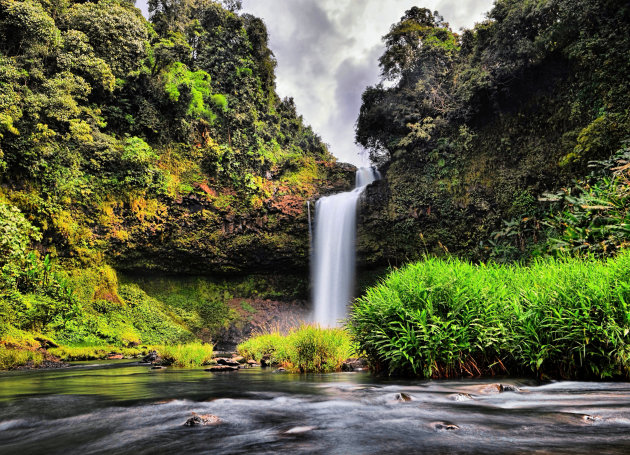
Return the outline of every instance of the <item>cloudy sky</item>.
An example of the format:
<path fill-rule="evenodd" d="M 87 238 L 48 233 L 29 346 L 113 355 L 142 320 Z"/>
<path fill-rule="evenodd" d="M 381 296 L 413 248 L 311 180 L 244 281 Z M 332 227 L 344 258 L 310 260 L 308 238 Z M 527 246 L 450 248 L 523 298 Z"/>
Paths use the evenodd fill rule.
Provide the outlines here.
<path fill-rule="evenodd" d="M 342 161 L 362 165 L 361 150 L 354 142 L 354 127 L 365 87 L 377 83 L 379 78 L 378 58 L 384 49 L 381 39 L 388 31 L 391 25 L 399 20 L 406 10 L 413 6 L 427 7 L 440 13 L 454 30 L 470 27 L 482 20 L 492 4 L 491 0 L 243 0 L 243 11 L 264 18 L 270 34 L 270 46 L 277 59 L 277 91 L 281 97 L 290 96 L 294 98 L 299 112 L 330 147 L 330 151 Z M 146 0 L 138 0 L 136 4 L 146 14 Z"/>

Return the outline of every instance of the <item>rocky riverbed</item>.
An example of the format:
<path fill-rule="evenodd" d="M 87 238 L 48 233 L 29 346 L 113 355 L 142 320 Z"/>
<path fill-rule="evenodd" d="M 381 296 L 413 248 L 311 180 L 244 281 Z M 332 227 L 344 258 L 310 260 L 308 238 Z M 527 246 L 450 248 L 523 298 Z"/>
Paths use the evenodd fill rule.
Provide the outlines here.
<path fill-rule="evenodd" d="M 630 451 L 630 383 L 607 383 L 556 382 L 541 384 L 526 380 L 509 379 L 446 381 L 406 381 L 375 378 L 366 373 L 340 373 L 321 375 L 276 374 L 272 369 L 251 368 L 228 373 L 170 368 L 153 370 L 148 366 L 115 361 L 84 363 L 66 370 L 30 371 L 0 373 L 0 445 L 3 454 L 110 453 L 122 454 L 179 453 L 186 454 L 293 453 L 455 453 L 472 454 L 483 453 L 624 454 Z"/>

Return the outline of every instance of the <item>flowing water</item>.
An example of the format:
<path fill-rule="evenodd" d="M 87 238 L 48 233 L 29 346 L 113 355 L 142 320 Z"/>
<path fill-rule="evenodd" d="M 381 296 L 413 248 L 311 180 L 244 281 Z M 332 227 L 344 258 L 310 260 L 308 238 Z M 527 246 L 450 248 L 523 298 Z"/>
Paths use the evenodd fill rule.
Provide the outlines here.
<path fill-rule="evenodd" d="M 317 201 L 315 213 L 315 239 L 313 257 L 313 291 L 314 321 L 323 326 L 334 326 L 347 315 L 347 307 L 352 297 L 352 291 L 354 287 L 355 262 L 356 215 L 358 199 L 367 186 L 379 177 L 378 172 L 372 168 L 360 168 L 356 174 L 356 182 L 354 190 L 322 198 Z"/>
<path fill-rule="evenodd" d="M 364 373 L 342 373 L 322 375 L 297 375 L 254 369 L 222 374 L 180 369 L 152 370 L 146 366 L 112 362 L 108 364 L 76 367 L 68 369 L 0 373 L 0 454 L 146 454 L 165 453 L 188 454 L 409 454 L 413 453 L 486 454 L 630 454 L 630 383 L 557 382 L 541 385 L 525 380 L 503 380 L 502 384 L 513 384 L 519 390 L 499 393 L 494 381 L 467 380 L 457 381 L 407 381 L 378 379 Z M 193 413 L 217 415 L 222 422 L 217 425 L 186 428 L 183 424 Z"/>

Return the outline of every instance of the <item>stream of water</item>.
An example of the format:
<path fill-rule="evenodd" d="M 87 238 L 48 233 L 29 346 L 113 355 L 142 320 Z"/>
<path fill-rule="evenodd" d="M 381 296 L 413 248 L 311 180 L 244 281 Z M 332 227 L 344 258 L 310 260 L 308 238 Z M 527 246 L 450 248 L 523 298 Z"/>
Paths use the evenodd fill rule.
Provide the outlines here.
<path fill-rule="evenodd" d="M 359 168 L 356 173 L 356 181 L 354 190 L 337 194 L 319 199 L 316 204 L 315 219 L 315 230 L 313 258 L 313 293 L 314 321 L 322 326 L 335 327 L 347 314 L 347 307 L 352 298 L 356 266 L 355 258 L 356 219 L 357 203 L 362 193 L 369 184 L 379 178 L 378 171 L 372 168 Z"/>
<path fill-rule="evenodd" d="M 499 393 L 495 384 L 500 380 L 414 381 L 379 379 L 364 373 L 341 373 L 321 375 L 300 375 L 274 372 L 258 368 L 230 373 L 214 373 L 181 369 L 151 370 L 147 365 L 111 363 L 66 369 L 0 373 L 0 453 L 21 455 L 54 454 L 145 454 L 166 453 L 189 454 L 434 454 L 625 454 L 630 453 L 630 383 L 555 382 L 541 385 L 525 380 L 503 380 L 502 384 L 515 386 L 518 390 Z M 221 424 L 188 428 L 183 425 L 192 413 L 217 415 Z"/>

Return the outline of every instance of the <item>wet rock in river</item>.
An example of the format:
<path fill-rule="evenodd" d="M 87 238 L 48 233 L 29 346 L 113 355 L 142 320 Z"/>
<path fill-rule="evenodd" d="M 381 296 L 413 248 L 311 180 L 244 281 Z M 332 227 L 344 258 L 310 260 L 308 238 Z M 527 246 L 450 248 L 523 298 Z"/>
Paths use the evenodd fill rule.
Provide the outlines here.
<path fill-rule="evenodd" d="M 231 360 L 233 361 L 242 364 L 247 362 L 243 356 L 233 356 Z"/>
<path fill-rule="evenodd" d="M 431 429 L 432 428 L 436 431 L 452 431 L 459 430 L 459 428 L 457 425 L 447 422 L 432 422 L 430 425 Z"/>
<path fill-rule="evenodd" d="M 153 370 L 162 370 L 167 368 L 165 366 L 155 365 L 150 368 Z"/>
<path fill-rule="evenodd" d="M 221 423 L 221 420 L 217 416 L 210 414 L 200 415 L 194 412 L 193 412 L 191 417 L 184 423 L 184 426 L 191 426 L 189 427 L 198 426 L 203 426 L 216 425 Z"/>
<path fill-rule="evenodd" d="M 599 416 L 587 415 L 583 415 L 582 418 L 583 421 L 589 423 L 597 422 L 602 420 L 603 419 Z"/>
<path fill-rule="evenodd" d="M 223 358 L 217 358 L 216 361 L 217 365 L 222 366 L 239 367 L 240 363 L 231 359 Z"/>
<path fill-rule="evenodd" d="M 282 373 L 286 372 L 286 369 L 281 367 L 279 368 L 275 370 L 274 369 L 274 373 Z"/>
<path fill-rule="evenodd" d="M 158 355 L 157 351 L 154 350 L 150 352 L 142 359 L 143 362 L 148 363 L 155 363 L 162 359 Z"/>
<path fill-rule="evenodd" d="M 124 358 L 123 354 L 121 353 L 109 353 L 107 357 L 108 360 L 120 360 Z"/>
<path fill-rule="evenodd" d="M 228 372 L 237 371 L 239 370 L 239 366 L 226 365 L 217 365 L 209 368 L 205 369 L 205 371 L 212 372 Z"/>
<path fill-rule="evenodd" d="M 309 432 L 315 429 L 317 427 L 309 426 L 300 426 L 289 429 L 283 433 L 287 435 L 296 434 L 301 434 Z"/>
<path fill-rule="evenodd" d="M 247 363 L 250 367 L 252 367 L 261 366 L 254 360 L 248 360 Z"/>
<path fill-rule="evenodd" d="M 362 358 L 348 358 L 342 365 L 342 370 L 347 372 L 352 371 L 361 371 L 367 369 L 367 363 L 366 359 Z"/>
<path fill-rule="evenodd" d="M 503 393 L 504 392 L 520 392 L 520 390 L 517 386 L 509 384 L 498 384 L 498 388 L 499 392 Z"/>
<path fill-rule="evenodd" d="M 458 393 L 453 396 L 454 401 L 466 401 L 473 400 L 473 398 L 470 394 L 466 393 Z"/>
<path fill-rule="evenodd" d="M 395 397 L 396 401 L 404 402 L 408 402 L 412 401 L 412 397 L 408 394 L 402 392 L 395 395 L 397 396 Z"/>

